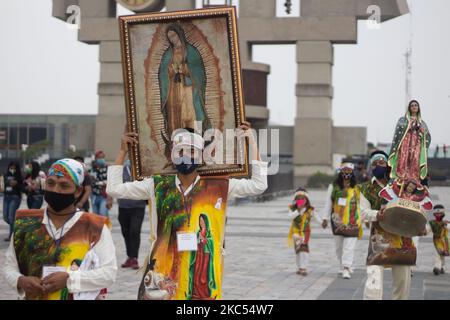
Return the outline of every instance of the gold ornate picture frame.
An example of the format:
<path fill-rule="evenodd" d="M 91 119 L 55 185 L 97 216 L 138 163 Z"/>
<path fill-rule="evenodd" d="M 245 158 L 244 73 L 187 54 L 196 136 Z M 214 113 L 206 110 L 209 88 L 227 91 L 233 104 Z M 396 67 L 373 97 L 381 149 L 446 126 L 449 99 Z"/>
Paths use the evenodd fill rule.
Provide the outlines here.
<path fill-rule="evenodd" d="M 224 134 L 211 139 L 214 145 L 222 145 L 219 153 L 223 154 L 222 162 L 209 162 L 201 166 L 198 170 L 201 175 L 214 175 L 247 176 L 249 172 L 247 145 L 234 139 L 229 139 L 230 135 L 245 119 L 236 13 L 235 7 L 214 8 L 184 11 L 150 13 L 119 17 L 128 132 L 138 133 L 138 145 L 130 150 L 133 178 L 139 180 L 155 175 L 175 173 L 170 157 L 171 136 L 176 129 L 189 127 L 206 136 L 213 130 Z"/>

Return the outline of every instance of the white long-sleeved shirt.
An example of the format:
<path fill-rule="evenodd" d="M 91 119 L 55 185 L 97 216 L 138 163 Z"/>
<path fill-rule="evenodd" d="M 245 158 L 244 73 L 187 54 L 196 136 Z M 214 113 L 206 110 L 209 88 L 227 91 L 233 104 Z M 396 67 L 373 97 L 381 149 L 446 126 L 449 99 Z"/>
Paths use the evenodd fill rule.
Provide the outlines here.
<path fill-rule="evenodd" d="M 293 220 L 297 217 L 304 214 L 306 210 L 306 208 L 302 208 L 300 211 L 296 210 L 293 211 L 289 210 L 288 215 L 289 218 Z M 314 209 L 311 213 L 311 215 L 316 221 L 320 226 L 323 222 L 321 218 L 315 210 Z"/>
<path fill-rule="evenodd" d="M 123 183 L 123 166 L 119 165 L 112 165 L 108 167 L 107 188 L 108 195 L 114 198 L 121 198 L 135 200 L 146 200 L 150 201 L 150 232 L 151 250 L 156 239 L 157 233 L 157 219 L 156 208 L 154 189 L 154 178 L 148 178 L 141 181 L 127 182 Z M 262 194 L 267 188 L 267 163 L 259 161 L 252 161 L 252 175 L 251 179 L 229 179 L 228 198 L 236 198 Z M 188 194 L 200 179 L 199 175 L 192 185 L 188 189 L 184 191 L 184 195 Z M 176 175 L 175 181 L 177 188 L 181 193 L 180 182 Z"/>
<path fill-rule="evenodd" d="M 327 190 L 326 199 L 325 205 L 321 214 L 322 219 L 329 221 L 332 213 L 332 211 L 331 213 L 333 205 L 331 197 L 333 189 L 333 185 L 331 184 L 330 184 Z"/>
<path fill-rule="evenodd" d="M 67 281 L 67 287 L 70 293 L 74 293 L 100 290 L 109 287 L 115 282 L 117 270 L 117 263 L 116 259 L 115 248 L 109 228 L 105 225 L 103 228 L 99 241 L 91 248 L 99 258 L 100 267 L 93 270 L 88 270 L 84 271 L 80 270 L 74 271 L 68 270 L 69 277 Z M 13 236 L 5 255 L 6 259 L 3 270 L 6 281 L 12 287 L 16 289 L 20 298 L 24 298 L 25 293 L 16 287 L 20 276 L 27 276 L 20 273 L 14 247 Z M 85 212 L 79 211 L 59 229 L 57 231 L 51 220 L 50 221 L 45 213 L 42 222 L 45 226 L 49 235 L 54 239 L 58 240 L 71 229 Z"/>

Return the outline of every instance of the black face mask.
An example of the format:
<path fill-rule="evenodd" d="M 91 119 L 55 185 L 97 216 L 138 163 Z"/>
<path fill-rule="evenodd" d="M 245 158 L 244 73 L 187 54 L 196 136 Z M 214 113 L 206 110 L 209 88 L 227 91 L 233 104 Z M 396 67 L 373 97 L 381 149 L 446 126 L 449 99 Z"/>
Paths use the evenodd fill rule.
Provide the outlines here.
<path fill-rule="evenodd" d="M 59 212 L 65 209 L 71 205 L 75 203 L 76 199 L 75 200 L 75 196 L 73 193 L 69 194 L 55 193 L 56 192 L 45 191 L 44 194 L 44 198 L 45 200 L 48 204 L 55 212 Z"/>
<path fill-rule="evenodd" d="M 342 173 L 342 176 L 344 180 L 350 180 L 353 176 L 355 174 L 351 173 Z"/>
<path fill-rule="evenodd" d="M 387 167 L 380 166 L 376 166 L 372 171 L 373 175 L 374 176 L 378 179 L 382 179 L 386 177 L 387 173 Z"/>
<path fill-rule="evenodd" d="M 191 158 L 186 156 L 184 156 L 180 159 L 181 161 L 181 163 L 180 164 L 176 164 L 175 167 L 178 172 L 185 175 L 189 174 L 195 171 L 199 166 L 199 164 L 197 163 L 195 163 L 194 159 Z"/>

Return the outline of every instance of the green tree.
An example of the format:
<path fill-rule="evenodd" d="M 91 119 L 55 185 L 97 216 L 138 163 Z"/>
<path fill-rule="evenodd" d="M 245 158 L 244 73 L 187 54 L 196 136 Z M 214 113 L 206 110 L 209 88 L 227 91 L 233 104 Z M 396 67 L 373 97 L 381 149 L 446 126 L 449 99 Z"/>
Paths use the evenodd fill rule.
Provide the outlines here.
<path fill-rule="evenodd" d="M 49 147 L 53 143 L 49 140 L 42 140 L 28 146 L 26 150 L 21 152 L 21 157 L 23 161 L 29 161 L 36 158 L 38 156 L 45 152 Z"/>
<path fill-rule="evenodd" d="M 308 178 L 307 185 L 308 188 L 325 188 L 334 180 L 334 176 L 333 175 L 329 175 L 325 173 L 320 172 L 316 172 L 316 173 Z"/>

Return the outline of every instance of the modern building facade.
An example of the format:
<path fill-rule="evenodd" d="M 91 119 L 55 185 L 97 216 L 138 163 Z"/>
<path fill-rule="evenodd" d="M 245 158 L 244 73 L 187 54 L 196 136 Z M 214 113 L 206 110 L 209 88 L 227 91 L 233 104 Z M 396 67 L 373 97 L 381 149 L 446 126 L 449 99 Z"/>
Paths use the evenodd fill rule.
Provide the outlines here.
<path fill-rule="evenodd" d="M 23 153 L 30 148 L 37 150 L 33 154 L 29 154 L 34 158 L 46 153 L 50 159 L 61 158 L 72 152 L 77 152 L 84 156 L 89 156 L 94 152 L 95 128 L 96 116 L 90 115 L 24 115 L 4 114 L 0 116 L 0 159 L 19 159 L 23 158 Z"/>

